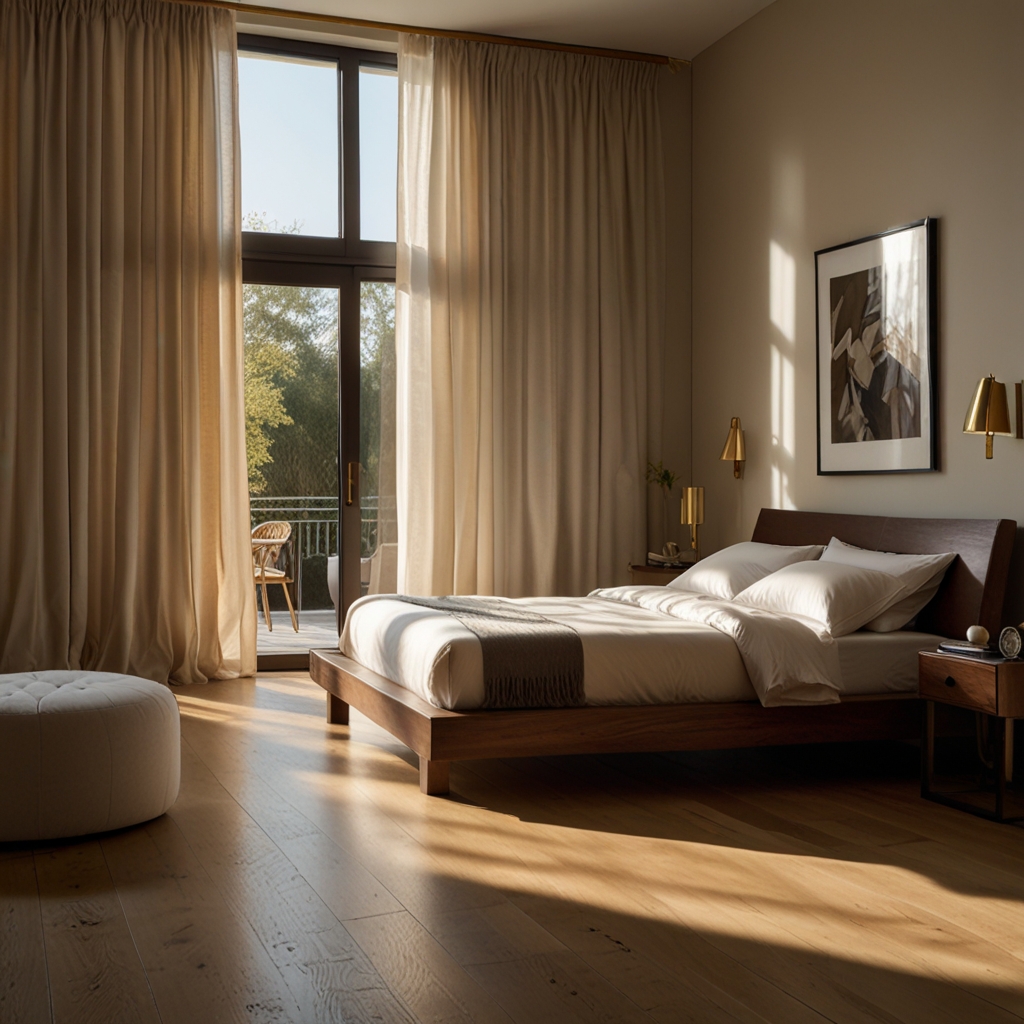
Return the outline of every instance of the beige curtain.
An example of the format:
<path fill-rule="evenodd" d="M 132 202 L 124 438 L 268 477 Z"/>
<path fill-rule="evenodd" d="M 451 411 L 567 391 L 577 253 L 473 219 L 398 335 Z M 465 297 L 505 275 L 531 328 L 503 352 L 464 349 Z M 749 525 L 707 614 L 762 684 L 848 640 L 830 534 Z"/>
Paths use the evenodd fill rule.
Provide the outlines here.
<path fill-rule="evenodd" d="M 229 12 L 152 0 L 0 0 L 0 671 L 84 666 L 188 683 L 254 672 L 255 610 L 249 539 L 243 408 L 234 22 Z"/>
<path fill-rule="evenodd" d="M 655 65 L 541 50 L 403 35 L 399 57 L 400 129 L 397 294 L 399 587 L 409 593 L 580 594 L 600 585 L 627 582 L 627 563 L 644 557 L 646 543 L 646 462 L 660 435 L 660 377 L 663 305 L 662 168 Z"/>

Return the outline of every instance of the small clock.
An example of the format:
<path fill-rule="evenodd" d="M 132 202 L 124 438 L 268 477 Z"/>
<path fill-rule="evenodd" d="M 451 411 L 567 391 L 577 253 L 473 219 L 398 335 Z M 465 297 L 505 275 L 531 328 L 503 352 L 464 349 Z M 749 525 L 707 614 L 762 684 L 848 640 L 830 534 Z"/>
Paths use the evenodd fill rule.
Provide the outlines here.
<path fill-rule="evenodd" d="M 1016 627 L 1008 626 L 1003 629 L 1000 634 L 998 644 L 1000 652 L 1004 658 L 1011 659 L 1017 658 L 1020 654 L 1022 647 L 1022 640 L 1020 631 Z"/>

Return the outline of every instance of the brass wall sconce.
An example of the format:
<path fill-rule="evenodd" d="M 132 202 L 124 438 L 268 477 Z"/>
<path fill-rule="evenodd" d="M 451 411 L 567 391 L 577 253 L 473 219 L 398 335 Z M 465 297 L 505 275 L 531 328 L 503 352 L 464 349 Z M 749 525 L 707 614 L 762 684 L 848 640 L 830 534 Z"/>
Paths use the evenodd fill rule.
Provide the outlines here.
<path fill-rule="evenodd" d="M 694 551 L 698 561 L 700 557 L 698 527 L 704 523 L 704 487 L 685 487 L 681 503 L 681 524 L 691 526 L 691 547 Z"/>
<path fill-rule="evenodd" d="M 720 457 L 721 461 L 732 461 L 734 465 L 734 478 L 741 478 L 742 465 L 745 460 L 745 448 L 744 435 L 739 417 L 733 417 L 725 446 Z"/>
<path fill-rule="evenodd" d="M 970 434 L 984 434 L 986 438 L 986 460 L 993 457 L 993 435 L 1014 436 L 1010 424 L 1006 387 L 1004 383 L 997 381 L 992 374 L 979 381 L 964 423 L 963 432 Z M 1018 437 L 1022 436 L 1021 425 L 1021 385 L 1016 386 Z"/>

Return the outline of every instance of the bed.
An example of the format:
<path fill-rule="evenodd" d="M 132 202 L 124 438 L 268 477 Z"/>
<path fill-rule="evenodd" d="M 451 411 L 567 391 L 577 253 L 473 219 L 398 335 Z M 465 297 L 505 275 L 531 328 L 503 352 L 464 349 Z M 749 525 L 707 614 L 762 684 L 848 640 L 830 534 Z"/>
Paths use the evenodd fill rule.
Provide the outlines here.
<path fill-rule="evenodd" d="M 916 690 L 916 650 L 933 647 L 938 637 L 964 637 L 968 626 L 979 622 L 993 633 L 998 630 L 1016 524 L 1008 520 L 955 520 L 891 518 L 763 509 L 751 540 L 776 545 L 827 544 L 832 536 L 858 547 L 904 553 L 957 552 L 936 596 L 918 616 L 913 633 L 852 634 L 837 641 L 845 685 L 835 703 L 766 707 L 757 699 L 724 635 L 712 644 L 715 673 L 704 671 L 699 692 L 650 691 L 637 682 L 637 692 L 578 707 L 504 710 L 474 710 L 472 695 L 430 692 L 429 685 L 413 681 L 407 687 L 336 650 L 313 650 L 310 661 L 311 677 L 327 691 L 328 721 L 345 724 L 351 705 L 413 749 L 419 758 L 421 790 L 432 795 L 447 793 L 450 762 L 463 759 L 591 753 L 716 749 L 779 744 L 915 738 L 921 725 Z"/>

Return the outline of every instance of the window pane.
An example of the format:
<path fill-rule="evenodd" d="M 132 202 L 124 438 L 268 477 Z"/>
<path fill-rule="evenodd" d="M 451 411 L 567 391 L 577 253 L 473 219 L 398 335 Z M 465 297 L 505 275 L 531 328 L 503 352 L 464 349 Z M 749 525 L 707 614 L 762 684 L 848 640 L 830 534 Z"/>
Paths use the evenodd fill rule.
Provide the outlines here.
<path fill-rule="evenodd" d="M 360 234 L 363 239 L 396 242 L 398 124 L 398 78 L 395 69 L 361 66 L 359 81 L 360 133 Z"/>
<path fill-rule="evenodd" d="M 361 543 L 364 593 L 394 593 L 397 589 L 397 539 L 395 436 L 395 285 L 390 282 L 362 282 L 360 294 L 360 461 L 361 465 L 360 494 L 362 526 Z"/>
<path fill-rule="evenodd" d="M 336 63 L 239 51 L 239 110 L 242 164 L 241 168 L 243 229 L 325 236 L 338 236 L 339 161 L 338 156 L 338 72 Z"/>
<path fill-rule="evenodd" d="M 337 633 L 329 582 L 329 557 L 338 554 L 338 355 L 339 295 L 336 289 L 245 284 L 243 294 L 245 419 L 252 527 L 271 522 L 287 524 L 286 542 L 278 549 L 253 538 L 254 565 L 261 556 L 272 557 L 266 568 L 282 572 L 277 581 L 258 585 L 258 654 L 307 650 L 311 647 L 335 645 Z M 272 630 L 268 629 L 263 610 L 262 586 L 266 586 Z M 294 631 L 284 587 L 297 613 L 298 632 Z"/>

